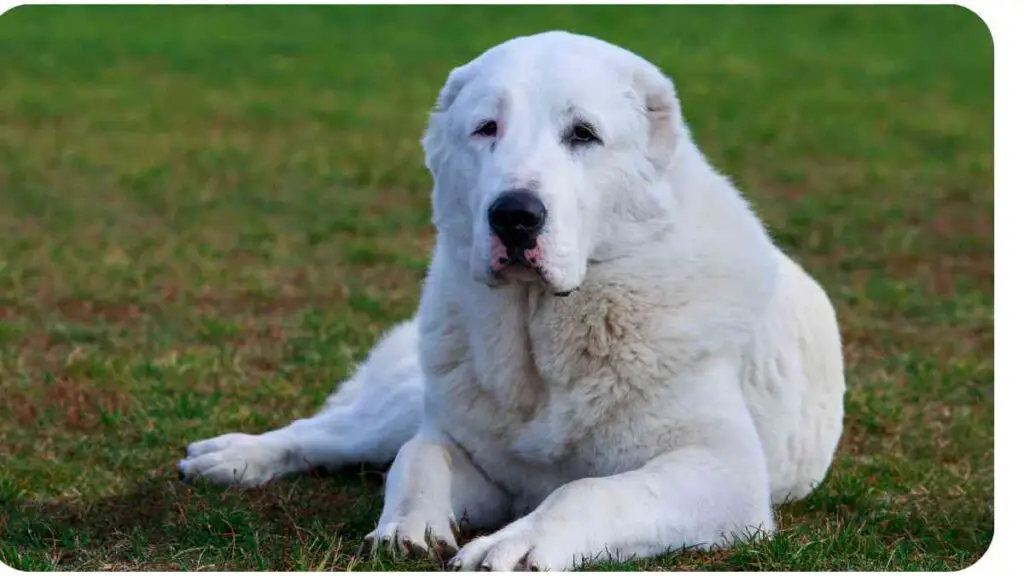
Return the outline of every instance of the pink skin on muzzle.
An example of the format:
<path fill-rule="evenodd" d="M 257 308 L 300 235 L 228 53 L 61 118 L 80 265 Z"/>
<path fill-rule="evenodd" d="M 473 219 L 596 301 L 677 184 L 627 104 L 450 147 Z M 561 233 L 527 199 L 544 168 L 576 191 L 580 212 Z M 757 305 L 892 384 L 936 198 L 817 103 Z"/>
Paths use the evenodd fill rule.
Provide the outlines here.
<path fill-rule="evenodd" d="M 493 271 L 497 272 L 504 269 L 513 263 L 510 258 L 506 247 L 497 236 L 491 236 L 490 266 Z M 524 251 L 523 256 L 531 268 L 539 268 L 542 260 L 542 248 L 538 245 L 533 248 Z"/>

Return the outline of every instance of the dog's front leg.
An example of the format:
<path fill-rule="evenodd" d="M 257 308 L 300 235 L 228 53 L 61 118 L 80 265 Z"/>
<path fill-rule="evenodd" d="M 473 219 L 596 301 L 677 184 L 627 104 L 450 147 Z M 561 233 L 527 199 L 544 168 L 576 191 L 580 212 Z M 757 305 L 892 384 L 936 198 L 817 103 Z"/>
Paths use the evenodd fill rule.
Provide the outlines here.
<path fill-rule="evenodd" d="M 466 524 L 478 529 L 495 527 L 508 519 L 510 505 L 508 495 L 489 481 L 468 458 L 464 451 L 444 434 L 425 425 L 416 436 L 401 448 L 388 474 L 385 490 L 385 505 L 376 529 L 365 538 L 364 550 L 372 553 L 379 549 L 395 556 L 435 554 L 447 560 L 458 550 L 459 527 Z"/>
<path fill-rule="evenodd" d="M 581 479 L 564 485 L 550 494 L 535 511 L 493 534 L 468 542 L 450 564 L 452 568 L 464 570 L 571 570 L 588 561 L 619 560 L 649 556 L 689 547 L 704 548 L 774 530 L 767 475 L 759 445 L 755 442 L 746 448 L 731 446 L 685 448 L 656 458 L 640 469 L 612 476 Z"/>

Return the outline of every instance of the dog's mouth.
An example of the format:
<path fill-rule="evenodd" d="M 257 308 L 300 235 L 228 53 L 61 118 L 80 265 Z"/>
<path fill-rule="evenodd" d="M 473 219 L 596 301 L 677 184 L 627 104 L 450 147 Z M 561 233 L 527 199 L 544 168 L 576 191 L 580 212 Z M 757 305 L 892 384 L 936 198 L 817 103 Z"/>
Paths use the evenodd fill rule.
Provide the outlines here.
<path fill-rule="evenodd" d="M 521 241 L 507 241 L 492 235 L 490 242 L 490 259 L 486 275 L 478 278 L 493 288 L 509 282 L 520 284 L 541 284 L 553 294 L 560 297 L 567 296 L 576 291 L 577 287 L 571 287 L 567 290 L 564 282 L 559 282 L 560 276 L 558 270 L 549 267 L 544 249 L 532 238 Z"/>
<path fill-rule="evenodd" d="M 512 256 L 505 261 L 501 269 L 490 271 L 493 280 L 492 287 L 510 281 L 521 283 L 539 283 L 552 287 L 552 283 L 549 279 L 543 266 L 532 263 L 525 257 Z M 579 290 L 578 286 L 568 290 L 552 292 L 556 297 L 566 297 Z"/>
<path fill-rule="evenodd" d="M 490 277 L 495 280 L 512 280 L 520 282 L 533 282 L 546 280 L 540 253 L 536 241 L 522 242 L 506 242 L 496 237 L 491 237 L 491 252 Z"/>
<path fill-rule="evenodd" d="M 497 280 L 508 280 L 522 282 L 546 282 L 544 275 L 543 267 L 537 264 L 530 262 L 521 252 L 517 254 L 510 251 L 509 257 L 503 258 L 498 261 L 501 267 L 496 269 L 492 269 L 491 273 Z"/>

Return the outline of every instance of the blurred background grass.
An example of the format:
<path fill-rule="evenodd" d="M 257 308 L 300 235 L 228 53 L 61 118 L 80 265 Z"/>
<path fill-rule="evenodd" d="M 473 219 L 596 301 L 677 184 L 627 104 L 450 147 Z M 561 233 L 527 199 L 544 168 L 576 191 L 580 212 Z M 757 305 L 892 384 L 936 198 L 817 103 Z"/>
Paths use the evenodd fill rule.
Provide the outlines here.
<path fill-rule="evenodd" d="M 418 142 L 429 108 L 449 69 L 508 37 L 556 27 L 596 35 L 641 53 L 673 77 L 694 135 L 709 157 L 740 184 L 781 245 L 818 277 L 835 300 L 844 334 L 849 386 L 846 433 L 828 482 L 808 500 L 779 509 L 780 534 L 770 541 L 712 554 L 683 554 L 612 567 L 617 569 L 940 570 L 964 568 L 985 552 L 993 531 L 993 178 L 993 54 L 989 31 L 972 13 L 958 7 L 438 7 L 32 7 L 20 7 L 0 17 L 0 558 L 20 569 L 376 569 L 397 567 L 386 561 L 358 562 L 351 555 L 379 513 L 380 472 L 360 468 L 324 477 L 305 476 L 252 492 L 178 486 L 174 466 L 187 442 L 231 430 L 260 431 L 310 413 L 371 346 L 382 329 L 413 312 L 431 244 L 429 186 Z M 428 563 L 407 563 L 397 568 L 434 568 Z"/>

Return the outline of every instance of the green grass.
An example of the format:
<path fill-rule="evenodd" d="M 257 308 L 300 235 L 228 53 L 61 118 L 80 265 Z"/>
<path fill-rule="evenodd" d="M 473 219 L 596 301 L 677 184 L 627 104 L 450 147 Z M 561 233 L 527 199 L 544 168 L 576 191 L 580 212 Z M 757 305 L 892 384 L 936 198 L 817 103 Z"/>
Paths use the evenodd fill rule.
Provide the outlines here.
<path fill-rule="evenodd" d="M 0 16 L 0 560 L 21 569 L 377 569 L 397 566 L 352 557 L 362 536 L 372 528 L 381 504 L 381 472 L 356 468 L 324 477 L 304 476 L 251 492 L 179 485 L 174 467 L 186 443 L 230 430 L 261 431 L 310 413 L 365 354 L 383 329 L 414 311 L 430 248 L 428 180 L 418 143 L 428 110 L 449 69 L 507 37 L 553 27 L 592 33 L 642 53 L 675 78 L 687 117 L 704 151 L 745 190 L 779 242 L 823 283 L 837 306 L 844 334 L 849 386 L 845 435 L 827 482 L 807 500 L 779 508 L 780 534 L 769 540 L 722 552 L 681 554 L 615 567 L 624 569 L 953 570 L 969 566 L 985 552 L 993 534 L 993 48 L 984 23 L 957 7 L 734 7 L 629 8 L 359 7 L 314 8 L 24 7 Z"/>

